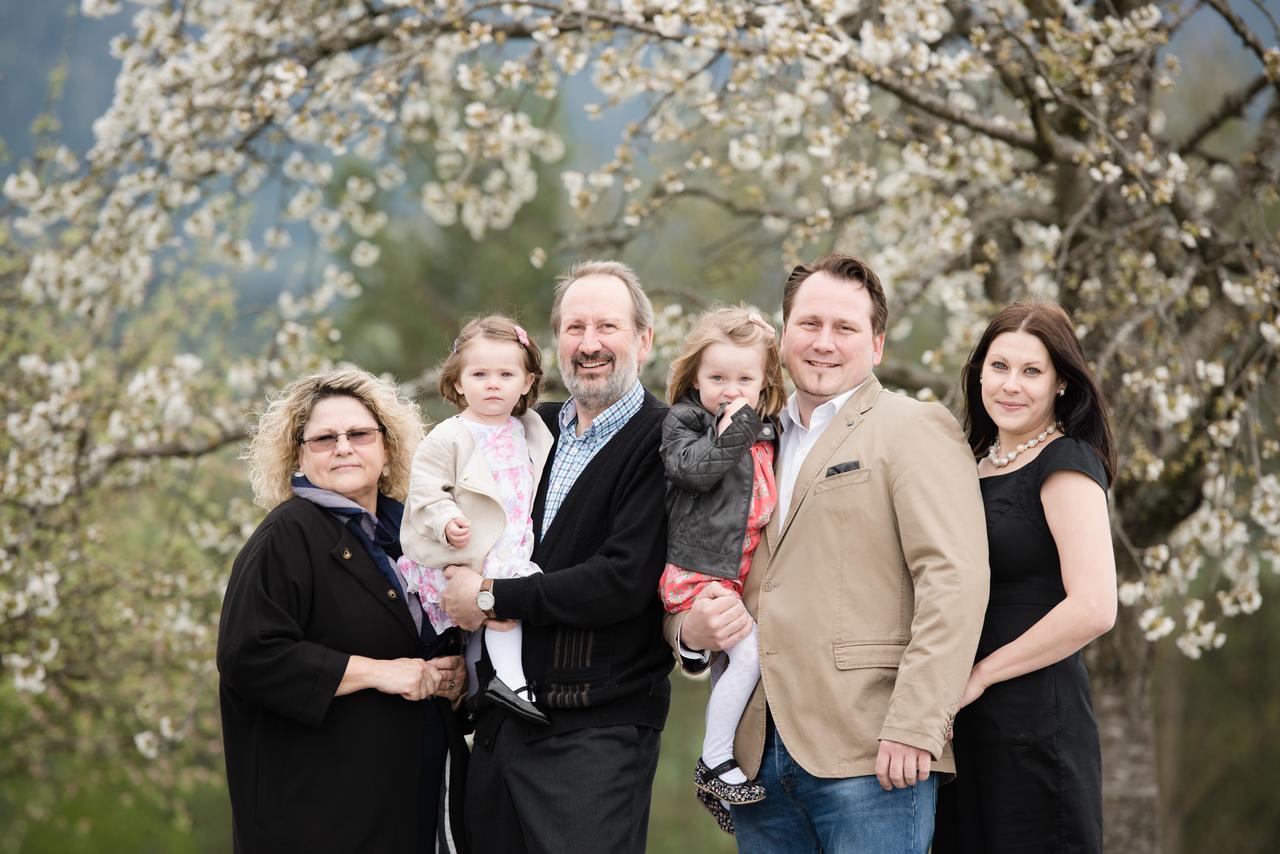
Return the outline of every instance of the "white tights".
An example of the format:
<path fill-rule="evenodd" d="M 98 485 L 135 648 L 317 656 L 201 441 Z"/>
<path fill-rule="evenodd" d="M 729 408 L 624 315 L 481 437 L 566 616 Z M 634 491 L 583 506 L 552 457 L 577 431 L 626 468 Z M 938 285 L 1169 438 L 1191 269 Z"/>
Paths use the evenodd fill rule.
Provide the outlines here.
<path fill-rule="evenodd" d="M 498 631 L 486 628 L 484 632 L 484 642 L 497 677 L 513 690 L 527 687 L 527 679 L 524 673 L 522 661 L 522 624 L 517 623 L 515 628 L 509 631 Z M 532 694 L 521 694 L 532 701 Z"/>
<path fill-rule="evenodd" d="M 739 722 L 760 677 L 757 625 L 753 622 L 749 635 L 727 650 L 728 663 L 718 675 L 713 671 L 713 685 L 707 708 L 702 759 L 710 769 L 733 757 L 733 740 Z M 727 782 L 735 783 L 746 780 L 739 770 L 733 773 L 721 775 Z"/>

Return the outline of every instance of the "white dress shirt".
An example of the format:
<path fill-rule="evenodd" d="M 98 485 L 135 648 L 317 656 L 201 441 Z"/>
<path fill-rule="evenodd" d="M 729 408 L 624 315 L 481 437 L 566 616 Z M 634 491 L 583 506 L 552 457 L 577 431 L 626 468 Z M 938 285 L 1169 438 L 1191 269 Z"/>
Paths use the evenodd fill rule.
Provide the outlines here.
<path fill-rule="evenodd" d="M 785 524 L 798 475 L 809 453 L 848 399 L 865 384 L 865 380 L 857 386 L 819 405 L 812 411 L 807 429 L 801 422 L 796 392 L 792 393 L 779 417 L 782 425 L 776 480 L 778 491 L 778 499 L 775 511 L 780 525 Z"/>

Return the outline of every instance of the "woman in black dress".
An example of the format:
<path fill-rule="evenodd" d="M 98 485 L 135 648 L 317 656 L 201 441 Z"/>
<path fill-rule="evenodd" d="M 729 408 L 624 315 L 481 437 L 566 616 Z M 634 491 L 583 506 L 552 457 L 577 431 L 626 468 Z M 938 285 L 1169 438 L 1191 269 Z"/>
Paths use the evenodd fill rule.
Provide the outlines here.
<path fill-rule="evenodd" d="M 988 854 L 1102 851 L 1101 763 L 1098 732 L 1081 648 L 1113 626 L 1116 612 L 1116 581 L 1105 491 L 1115 475 L 1115 450 L 1106 405 L 1066 313 L 1053 303 L 1017 303 L 1001 311 L 988 326 L 963 370 L 968 439 L 976 456 L 986 514 L 991 572 L 991 594 L 977 655 L 954 726 L 956 781 L 940 789 L 934 853 L 973 852 Z"/>
<path fill-rule="evenodd" d="M 224 746 L 237 854 L 307 852 L 411 854 L 458 849 L 466 747 L 452 706 L 463 694 L 466 676 L 456 631 L 437 636 L 398 576 L 399 532 L 412 455 L 423 433 L 418 410 L 393 384 L 360 370 L 306 376 L 290 384 L 262 415 L 247 455 L 256 500 L 270 511 L 234 561 L 223 605 L 217 647 Z"/>

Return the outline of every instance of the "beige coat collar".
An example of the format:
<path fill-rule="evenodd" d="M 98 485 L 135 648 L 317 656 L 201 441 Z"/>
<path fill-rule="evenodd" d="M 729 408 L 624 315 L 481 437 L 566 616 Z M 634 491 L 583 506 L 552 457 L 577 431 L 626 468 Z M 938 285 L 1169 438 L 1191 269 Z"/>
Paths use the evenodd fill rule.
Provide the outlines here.
<path fill-rule="evenodd" d="M 863 420 L 867 412 L 871 410 L 882 387 L 877 378 L 872 374 L 864 383 L 845 403 L 808 453 L 796 479 L 786 519 L 781 521 L 776 514 L 765 528 L 771 551 L 775 552 L 808 493 L 828 465 L 831 455 Z"/>

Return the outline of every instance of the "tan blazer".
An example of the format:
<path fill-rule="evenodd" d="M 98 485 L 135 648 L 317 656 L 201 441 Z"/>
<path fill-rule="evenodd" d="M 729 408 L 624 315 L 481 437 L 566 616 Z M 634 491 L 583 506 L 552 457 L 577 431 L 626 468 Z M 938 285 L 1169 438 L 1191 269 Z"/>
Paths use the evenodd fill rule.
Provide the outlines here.
<path fill-rule="evenodd" d="M 787 750 L 806 771 L 821 778 L 840 778 L 873 774 L 880 738 L 929 750 L 935 771 L 954 772 L 954 762 L 945 736 L 973 663 L 988 596 L 989 574 L 984 512 L 973 459 L 955 419 L 944 407 L 887 391 L 872 377 L 841 408 L 810 451 L 798 475 L 786 520 L 771 518 L 744 586 L 744 603 L 757 620 L 762 678 L 738 727 L 734 755 L 749 778 L 758 774 L 764 744 L 767 704 Z M 668 616 L 665 632 L 673 647 L 686 612 Z M 828 469 L 842 464 L 844 470 L 828 476 Z"/>
<path fill-rule="evenodd" d="M 482 572 L 484 559 L 506 526 L 506 516 L 498 486 L 483 455 L 478 451 L 473 435 L 460 414 L 440 422 L 424 439 L 415 452 L 401 530 L 401 545 L 406 555 L 421 564 L 438 567 L 450 564 L 467 564 Z M 536 411 L 530 410 L 521 417 L 534 470 L 533 483 L 536 489 L 553 442 L 552 435 Z M 461 514 L 471 522 L 471 538 L 466 548 L 454 549 L 445 540 L 444 529 L 448 522 Z"/>

